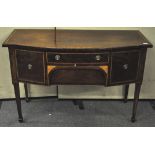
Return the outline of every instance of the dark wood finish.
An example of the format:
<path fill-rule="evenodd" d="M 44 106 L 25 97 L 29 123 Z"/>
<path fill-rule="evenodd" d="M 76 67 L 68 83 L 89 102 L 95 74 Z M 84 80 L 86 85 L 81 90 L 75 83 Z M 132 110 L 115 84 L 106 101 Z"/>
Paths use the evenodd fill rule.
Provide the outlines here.
<path fill-rule="evenodd" d="M 140 55 L 139 53 L 141 52 L 137 51 L 131 52 L 130 53 L 125 51 L 125 52 L 112 53 L 112 63 L 111 70 L 112 68 L 111 75 L 111 84 L 118 83 L 122 83 L 130 81 L 135 81 L 137 79 L 137 75 L 139 60 Z"/>
<path fill-rule="evenodd" d="M 17 29 L 12 32 L 12 33 L 7 40 L 3 43 L 3 47 L 8 47 L 13 46 L 17 48 L 20 47 L 24 48 L 27 47 L 31 47 L 41 49 L 81 49 L 116 49 L 124 48 L 131 47 L 129 48 L 142 47 L 152 47 L 152 45 L 143 35 L 143 34 L 136 30 L 57 30 L 56 33 L 56 37 L 55 36 L 55 30 L 31 29 Z M 146 44 L 143 43 L 148 43 Z"/>
<path fill-rule="evenodd" d="M 143 79 L 144 70 L 145 66 L 146 55 L 147 49 L 145 48 L 141 50 L 144 51 L 140 53 L 140 58 L 138 72 L 137 70 L 138 73 L 137 82 L 142 83 Z"/>
<path fill-rule="evenodd" d="M 125 85 L 125 92 L 124 99 L 124 103 L 127 103 L 128 99 L 128 94 L 129 88 L 129 84 Z"/>
<path fill-rule="evenodd" d="M 16 55 L 17 71 L 17 75 L 19 80 L 30 82 L 34 82 L 35 81 L 39 83 L 45 83 L 45 71 L 44 58 L 43 53 L 35 51 L 36 52 L 20 50 L 16 50 Z"/>
<path fill-rule="evenodd" d="M 12 79 L 12 83 L 16 83 L 15 82 L 17 83 L 18 82 L 17 75 L 16 65 L 15 60 L 16 60 L 15 51 L 13 48 L 9 48 L 9 52 L 10 66 Z"/>
<path fill-rule="evenodd" d="M 29 102 L 28 92 L 28 88 L 27 83 L 24 83 L 25 94 L 25 98 L 26 102 Z"/>
<path fill-rule="evenodd" d="M 108 54 L 95 53 L 91 54 L 93 53 L 75 53 L 77 54 L 73 53 L 68 54 L 66 53 L 54 53 L 48 52 L 47 54 L 47 58 L 48 64 L 58 65 L 67 64 L 75 64 L 73 63 L 80 64 L 91 64 L 89 63 L 98 65 L 101 64 L 99 65 L 107 64 L 109 60 L 109 58 Z"/>
<path fill-rule="evenodd" d="M 56 27 L 54 30 L 24 29 L 20 29 L 14 30 L 7 40 L 3 43 L 3 47 L 8 47 L 9 49 L 10 65 L 11 69 L 12 81 L 15 91 L 17 106 L 19 117 L 19 121 L 22 122 L 23 120 L 21 109 L 20 95 L 19 90 L 19 82 L 23 82 L 25 87 L 26 100 L 28 100 L 28 92 L 26 83 L 29 83 L 45 85 L 83 85 L 102 85 L 107 86 L 122 85 L 126 85 L 124 100 L 126 103 L 128 94 L 129 84 L 136 83 L 134 99 L 133 112 L 131 121 L 134 122 L 135 120 L 141 84 L 142 84 L 144 71 L 147 48 L 153 47 L 153 45 L 144 37 L 142 33 L 138 31 L 114 30 L 97 30 L 99 31 L 91 30 L 56 30 Z M 80 108 L 84 108 L 82 104 L 78 104 Z M 49 65 L 53 68 L 49 72 Z M 108 69 L 102 69 L 103 66 Z"/>
<path fill-rule="evenodd" d="M 67 84 L 67 85 L 71 84 L 69 85 L 105 85 L 106 83 L 106 73 L 103 71 L 97 68 L 91 67 L 83 68 L 85 67 L 63 67 L 55 70 L 49 74 L 49 84 L 63 85 Z"/>
<path fill-rule="evenodd" d="M 16 100 L 17 107 L 19 119 L 18 119 L 21 124 L 23 121 L 23 119 L 21 107 L 20 93 L 19 87 L 19 83 L 14 83 L 14 88 Z"/>
<path fill-rule="evenodd" d="M 141 87 L 141 83 L 136 83 L 135 86 L 134 101 L 133 106 L 132 116 L 131 121 L 134 122 L 136 121 L 136 115 L 138 103 L 139 96 Z"/>
<path fill-rule="evenodd" d="M 54 27 L 54 31 L 55 37 L 55 44 L 57 39 L 56 38 L 57 35 L 56 32 L 56 27 Z"/>

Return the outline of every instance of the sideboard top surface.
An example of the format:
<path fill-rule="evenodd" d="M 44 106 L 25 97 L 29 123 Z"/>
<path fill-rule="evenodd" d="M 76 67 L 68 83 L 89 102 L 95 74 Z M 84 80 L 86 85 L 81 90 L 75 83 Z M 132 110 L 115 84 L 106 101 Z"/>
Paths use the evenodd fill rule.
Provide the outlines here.
<path fill-rule="evenodd" d="M 110 49 L 140 47 L 152 47 L 152 45 L 143 35 L 140 31 L 134 30 L 60 30 L 40 29 L 15 29 L 3 44 L 3 47 L 31 47 L 41 49 L 104 49 Z"/>

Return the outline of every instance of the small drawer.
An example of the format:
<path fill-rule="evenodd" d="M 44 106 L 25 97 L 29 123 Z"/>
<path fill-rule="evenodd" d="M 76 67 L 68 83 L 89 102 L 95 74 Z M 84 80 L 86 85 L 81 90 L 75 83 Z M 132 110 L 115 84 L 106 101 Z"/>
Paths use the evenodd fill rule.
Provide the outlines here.
<path fill-rule="evenodd" d="M 101 64 L 108 63 L 108 54 L 106 53 L 102 54 L 104 53 L 78 53 L 79 54 L 73 53 L 47 53 L 47 59 L 48 63 L 55 64 L 69 64 L 67 63 L 86 64 L 92 63 L 99 64 L 97 63 Z"/>

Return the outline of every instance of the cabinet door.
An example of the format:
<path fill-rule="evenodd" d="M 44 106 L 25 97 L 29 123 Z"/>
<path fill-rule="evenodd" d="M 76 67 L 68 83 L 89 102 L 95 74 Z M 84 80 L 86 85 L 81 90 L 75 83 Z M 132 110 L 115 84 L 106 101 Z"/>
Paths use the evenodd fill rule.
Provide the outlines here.
<path fill-rule="evenodd" d="M 30 51 L 20 50 L 16 50 L 16 55 L 17 69 L 18 73 L 17 74 L 19 80 L 21 81 L 25 81 L 37 83 L 44 83 L 45 81 L 45 80 L 44 57 L 42 52 Z"/>
<path fill-rule="evenodd" d="M 116 53 L 112 53 L 111 72 L 111 76 L 110 80 L 111 84 L 114 84 L 126 82 L 131 82 L 136 80 L 137 78 L 138 69 L 139 57 L 139 52 L 137 51 L 133 51 L 135 52 L 126 52 Z"/>

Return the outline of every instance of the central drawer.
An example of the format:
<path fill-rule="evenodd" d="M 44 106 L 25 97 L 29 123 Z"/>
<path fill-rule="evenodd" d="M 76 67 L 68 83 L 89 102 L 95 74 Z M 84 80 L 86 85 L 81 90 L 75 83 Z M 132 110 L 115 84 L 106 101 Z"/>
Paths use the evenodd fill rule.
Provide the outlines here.
<path fill-rule="evenodd" d="M 47 62 L 50 64 L 55 64 L 59 65 L 64 64 L 107 64 L 109 60 L 108 55 L 108 53 L 53 53 L 47 52 Z"/>
<path fill-rule="evenodd" d="M 53 84 L 60 85 L 96 85 L 106 85 L 107 79 L 107 73 L 106 69 L 109 67 L 105 66 L 100 67 L 94 66 L 95 67 L 88 66 L 68 67 L 69 66 L 58 67 L 48 66 L 48 83 L 49 85 Z"/>

